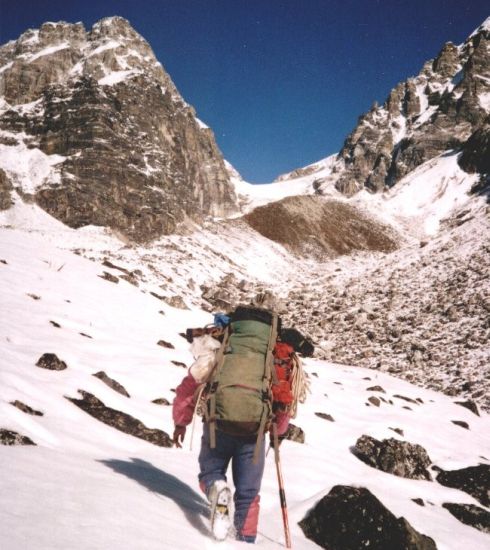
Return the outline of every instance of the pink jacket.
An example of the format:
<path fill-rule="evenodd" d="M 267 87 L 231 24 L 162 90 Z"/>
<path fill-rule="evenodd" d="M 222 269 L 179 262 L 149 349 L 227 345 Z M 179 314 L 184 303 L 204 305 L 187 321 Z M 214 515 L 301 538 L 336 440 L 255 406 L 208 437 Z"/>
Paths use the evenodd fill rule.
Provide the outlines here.
<path fill-rule="evenodd" d="M 173 402 L 173 407 L 172 411 L 174 424 L 177 426 L 186 426 L 190 424 L 193 417 L 199 385 L 189 372 L 184 378 L 176 390 L 176 396 Z M 282 435 L 287 431 L 289 424 L 289 416 L 286 412 L 280 411 L 275 414 L 278 430 L 278 435 Z"/>

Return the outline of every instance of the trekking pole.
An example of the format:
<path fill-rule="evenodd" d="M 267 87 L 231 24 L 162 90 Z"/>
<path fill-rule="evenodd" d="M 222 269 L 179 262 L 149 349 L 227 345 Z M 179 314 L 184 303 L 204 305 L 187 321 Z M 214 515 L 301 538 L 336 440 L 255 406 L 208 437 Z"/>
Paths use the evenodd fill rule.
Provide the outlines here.
<path fill-rule="evenodd" d="M 278 436 L 277 429 L 277 424 L 273 422 L 273 437 L 276 467 L 278 480 L 280 500 L 283 520 L 285 536 L 286 548 L 292 548 L 289 527 L 287 508 L 286 499 L 282 474 L 280 461 Z"/>

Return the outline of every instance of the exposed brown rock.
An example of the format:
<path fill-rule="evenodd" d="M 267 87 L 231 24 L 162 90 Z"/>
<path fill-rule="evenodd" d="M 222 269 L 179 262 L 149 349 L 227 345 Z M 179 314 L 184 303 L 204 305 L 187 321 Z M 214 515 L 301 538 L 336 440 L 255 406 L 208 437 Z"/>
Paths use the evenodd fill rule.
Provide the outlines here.
<path fill-rule="evenodd" d="M 83 399 L 79 399 L 67 397 L 67 399 L 86 412 L 98 420 L 120 431 L 139 438 L 161 447 L 172 447 L 172 440 L 168 434 L 161 430 L 147 428 L 142 422 L 126 413 L 108 407 L 101 401 L 93 395 L 80 389 L 79 392 Z"/>
<path fill-rule="evenodd" d="M 326 549 L 347 550 L 360 550 L 366 548 L 374 550 L 400 549 L 423 550 L 437 550 L 436 545 L 432 539 L 418 532 L 402 517 L 396 518 L 368 489 L 337 485 L 311 509 L 299 523 L 306 537 L 312 540 L 321 547 Z"/>
<path fill-rule="evenodd" d="M 130 397 L 130 395 L 124 387 L 124 386 L 119 383 L 115 380 L 110 377 L 103 371 L 100 371 L 92 375 L 102 381 L 112 389 L 117 392 L 126 397 Z"/>
<path fill-rule="evenodd" d="M 104 271 L 103 274 L 98 276 L 101 277 L 101 278 L 113 283 L 119 283 L 119 278 L 116 276 L 115 276 L 108 272 Z"/>
<path fill-rule="evenodd" d="M 18 400 L 16 400 L 10 403 L 10 404 L 14 406 L 23 412 L 30 415 L 37 416 L 42 416 L 45 414 L 41 412 L 34 409 L 22 402 Z"/>
<path fill-rule="evenodd" d="M 50 370 L 54 370 L 58 371 L 66 369 L 67 367 L 66 363 L 58 358 L 55 353 L 45 353 L 37 360 L 36 366 Z"/>
<path fill-rule="evenodd" d="M 478 506 L 470 504 L 444 503 L 441 505 L 448 510 L 451 514 L 464 524 L 469 525 L 485 533 L 490 533 L 490 512 Z"/>
<path fill-rule="evenodd" d="M 180 96 L 169 76 L 155 58 L 150 46 L 122 17 L 101 19 L 88 33 L 81 24 L 51 23 L 25 33 L 16 41 L 0 47 L 0 62 L 5 69 L 0 75 L 0 87 L 6 100 L 12 107 L 0 114 L 0 128 L 25 135 L 28 144 L 39 148 L 48 155 L 58 154 L 67 157 L 36 192 L 34 201 L 49 213 L 71 227 L 78 228 L 89 224 L 106 226 L 135 241 L 144 242 L 175 231 L 176 227 L 190 219 L 199 223 L 209 216 L 221 216 L 236 209 L 236 199 L 224 161 L 210 129 L 202 127 L 196 119 L 194 111 Z M 10 204 L 9 189 L 0 182 L 0 207 L 7 208 Z M 108 74 L 123 75 L 123 70 L 128 72 L 113 83 L 103 79 Z M 33 103 L 34 108 L 29 111 L 16 109 L 17 104 Z M 99 49 L 110 41 L 115 45 L 111 48 Z M 37 54 L 51 48 L 50 54 Z"/>
<path fill-rule="evenodd" d="M 431 480 L 431 473 L 426 469 L 430 466 L 431 461 L 426 451 L 422 446 L 399 440 L 392 438 L 379 441 L 372 437 L 363 434 L 357 441 L 352 451 L 355 456 L 367 464 L 377 469 L 402 477 L 410 479 L 422 479 Z"/>
<path fill-rule="evenodd" d="M 335 421 L 333 417 L 329 414 L 321 412 L 315 412 L 315 415 L 323 419 L 333 422 Z"/>
<path fill-rule="evenodd" d="M 170 401 L 169 401 L 165 398 L 158 398 L 154 400 L 151 402 L 158 405 L 162 405 L 167 406 L 171 405 Z"/>
<path fill-rule="evenodd" d="M 333 257 L 359 250 L 373 250 L 389 252 L 397 248 L 397 238 L 392 230 L 368 217 L 350 204 L 311 196 L 295 196 L 270 204 L 259 207 L 246 215 L 245 219 L 251 227 L 266 237 L 282 244 L 296 254 L 320 258 Z"/>
<path fill-rule="evenodd" d="M 175 346 L 171 343 L 164 340 L 159 340 L 156 344 L 160 346 L 169 349 L 175 349 Z"/>
<path fill-rule="evenodd" d="M 16 432 L 11 430 L 0 428 L 0 444 L 8 446 L 19 445 L 36 445 L 31 439 Z"/>
<path fill-rule="evenodd" d="M 8 209 L 12 204 L 11 192 L 13 188 L 12 184 L 4 170 L 0 168 L 0 211 Z"/>
<path fill-rule="evenodd" d="M 474 497 L 483 505 L 488 507 L 490 504 L 490 465 L 486 464 L 479 465 L 456 470 L 446 471 L 442 471 L 437 475 L 436 480 L 440 483 L 445 486 L 462 490 Z"/>

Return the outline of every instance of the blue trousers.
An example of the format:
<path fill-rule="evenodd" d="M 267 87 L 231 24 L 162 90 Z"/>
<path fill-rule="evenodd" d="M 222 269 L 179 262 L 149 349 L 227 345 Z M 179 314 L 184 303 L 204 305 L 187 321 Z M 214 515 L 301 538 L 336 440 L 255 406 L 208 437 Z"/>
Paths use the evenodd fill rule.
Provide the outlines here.
<path fill-rule="evenodd" d="M 235 507 L 234 523 L 238 540 L 255 543 L 258 521 L 260 497 L 259 493 L 265 465 L 265 438 L 262 439 L 257 465 L 253 463 L 253 457 L 256 445 L 256 436 L 246 438 L 235 436 L 216 430 L 216 448 L 210 449 L 209 426 L 205 423 L 203 429 L 199 459 L 200 472 L 198 477 L 202 490 L 207 494 L 213 482 L 227 479 L 226 474 L 230 461 L 232 468 L 232 476 L 235 489 L 234 499 Z"/>

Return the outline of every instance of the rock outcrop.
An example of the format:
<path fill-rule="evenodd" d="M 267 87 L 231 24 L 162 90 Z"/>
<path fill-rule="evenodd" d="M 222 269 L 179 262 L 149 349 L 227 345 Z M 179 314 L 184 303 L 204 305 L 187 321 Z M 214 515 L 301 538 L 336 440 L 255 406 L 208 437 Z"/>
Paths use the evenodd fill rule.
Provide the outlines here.
<path fill-rule="evenodd" d="M 164 431 L 157 429 L 151 429 L 145 426 L 142 422 L 126 413 L 106 406 L 103 402 L 93 395 L 83 390 L 78 390 L 82 397 L 81 399 L 67 397 L 68 400 L 98 420 L 122 432 L 144 440 L 155 445 L 163 447 L 172 447 L 172 441 L 169 435 Z"/>
<path fill-rule="evenodd" d="M 0 210 L 7 210 L 12 204 L 11 192 L 13 187 L 11 182 L 4 170 L 0 169 Z"/>
<path fill-rule="evenodd" d="M 421 550 L 436 550 L 436 544 L 431 538 L 419 533 L 402 517 L 396 518 L 368 489 L 337 485 L 310 510 L 306 516 L 299 523 L 306 537 L 312 540 L 322 548 L 340 550 L 363 550 L 367 548 L 374 550 L 400 549 Z"/>
<path fill-rule="evenodd" d="M 45 369 L 58 371 L 65 370 L 67 367 L 66 363 L 57 357 L 57 355 L 53 353 L 45 353 L 37 360 L 36 366 Z"/>
<path fill-rule="evenodd" d="M 449 487 L 459 489 L 469 494 L 479 501 L 483 505 L 488 507 L 490 504 L 490 465 L 486 464 L 479 465 L 456 470 L 446 471 L 442 471 L 437 475 L 436 480 L 443 485 Z"/>
<path fill-rule="evenodd" d="M 196 118 L 194 110 L 182 99 L 170 78 L 156 59 L 149 45 L 122 17 L 101 19 L 88 33 L 81 24 L 46 23 L 38 30 L 31 30 L 0 48 L 0 88 L 3 100 L 0 109 L 0 133 L 16 145 L 23 144 L 41 151 L 56 163 L 35 188 L 24 189 L 21 182 L 13 182 L 15 189 L 26 198 L 31 197 L 46 211 L 69 226 L 76 228 L 91 224 L 109 227 L 140 243 L 175 231 L 178 225 L 189 219 L 199 222 L 209 216 L 223 215 L 235 209 L 235 197 L 224 162 L 211 131 Z"/>
<path fill-rule="evenodd" d="M 264 236 L 283 245 L 294 253 L 304 256 L 311 256 L 319 259 L 323 259 L 353 252 L 370 250 L 388 252 L 395 250 L 398 246 L 397 236 L 394 230 L 372 219 L 354 206 L 344 202 L 329 200 L 314 196 L 295 196 L 256 208 L 244 217 L 250 226 Z"/>
<path fill-rule="evenodd" d="M 112 389 L 117 392 L 126 397 L 130 397 L 130 395 L 124 387 L 124 386 L 112 378 L 107 375 L 104 371 L 100 371 L 92 375 L 99 379 Z"/>
<path fill-rule="evenodd" d="M 34 409 L 28 405 L 18 400 L 16 400 L 10 403 L 10 404 L 14 406 L 18 409 L 27 414 L 34 416 L 42 416 L 45 414 L 42 412 Z"/>
<path fill-rule="evenodd" d="M 490 512 L 478 506 L 470 504 L 444 503 L 443 507 L 447 509 L 451 514 L 464 524 L 469 525 L 485 533 L 490 533 Z"/>
<path fill-rule="evenodd" d="M 459 47 L 447 42 L 436 58 L 427 62 L 417 76 L 399 84 L 392 90 L 383 105 L 374 104 L 370 111 L 361 116 L 357 125 L 347 138 L 339 154 L 345 168 L 335 187 L 347 195 L 351 195 L 364 188 L 374 192 L 383 190 L 394 185 L 403 177 L 419 165 L 445 151 L 463 147 L 464 153 L 461 166 L 470 171 L 488 171 L 488 154 L 483 154 L 485 142 L 488 151 L 488 133 L 490 85 L 490 69 L 489 54 L 490 24 L 488 20 Z"/>
<path fill-rule="evenodd" d="M 0 429 L 0 445 L 12 446 L 17 445 L 37 445 L 28 437 L 20 434 L 14 431 L 5 429 Z"/>
<path fill-rule="evenodd" d="M 426 451 L 422 446 L 399 440 L 392 438 L 381 441 L 367 435 L 363 435 L 357 441 L 352 450 L 353 454 L 368 465 L 385 472 L 409 479 L 422 479 L 431 480 L 431 475 L 427 468 L 431 465 L 431 461 Z"/>

